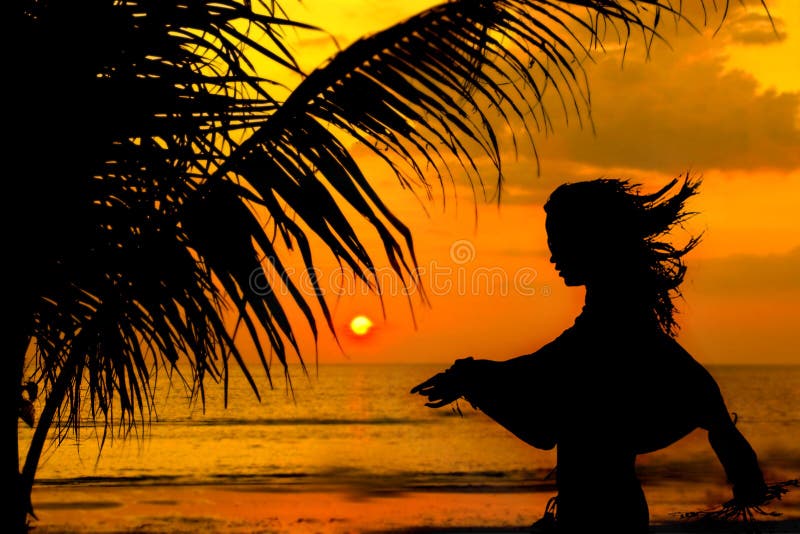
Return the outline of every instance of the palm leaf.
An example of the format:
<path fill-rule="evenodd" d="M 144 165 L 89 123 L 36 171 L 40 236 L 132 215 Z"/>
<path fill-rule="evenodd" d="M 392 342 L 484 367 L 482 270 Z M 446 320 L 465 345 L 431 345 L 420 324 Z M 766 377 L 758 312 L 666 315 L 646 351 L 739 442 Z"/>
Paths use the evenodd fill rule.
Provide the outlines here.
<path fill-rule="evenodd" d="M 507 0 L 503 1 L 454 1 L 436 7 L 376 35 L 359 40 L 307 77 L 273 115 L 221 166 L 220 174 L 235 168 L 243 158 L 270 157 L 275 143 L 291 132 L 304 131 L 311 119 L 363 141 L 388 163 L 406 184 L 429 185 L 423 166 L 414 162 L 419 157 L 433 166 L 439 179 L 450 171 L 443 151 L 457 157 L 464 171 L 475 171 L 474 151 L 467 150 L 467 143 L 475 143 L 500 171 L 501 163 L 500 149 L 493 128 L 495 114 L 504 121 L 518 120 L 527 135 L 530 127 L 549 129 L 552 118 L 541 102 L 548 87 L 559 96 L 565 111 L 572 109 L 580 121 L 588 114 L 588 93 L 581 65 L 591 46 L 613 27 L 625 42 L 633 28 L 638 28 L 651 38 L 656 35 L 662 11 L 681 18 L 680 8 L 667 1 L 582 1 Z M 350 175 L 381 210 L 381 205 L 358 173 Z M 584 7 L 593 15 L 586 20 L 567 7 Z M 576 26 L 588 35 L 588 44 L 575 31 Z M 398 159 L 407 163 L 411 176 L 398 163 Z M 291 150 L 303 149 L 302 145 L 294 145 Z"/>

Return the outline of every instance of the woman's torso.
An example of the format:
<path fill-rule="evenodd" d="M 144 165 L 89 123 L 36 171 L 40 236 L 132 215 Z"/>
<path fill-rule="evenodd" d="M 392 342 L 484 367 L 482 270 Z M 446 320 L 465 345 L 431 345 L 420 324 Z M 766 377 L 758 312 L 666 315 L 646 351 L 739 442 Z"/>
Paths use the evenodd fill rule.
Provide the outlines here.
<path fill-rule="evenodd" d="M 552 431 L 557 441 L 572 436 L 606 441 L 637 454 L 649 452 L 668 446 L 715 417 L 725 416 L 725 407 L 714 379 L 685 349 L 645 316 L 614 314 L 585 310 L 572 326 L 555 340 L 532 355 L 509 361 L 515 374 L 524 372 L 534 380 L 537 388 L 546 383 L 552 400 Z M 552 378 L 545 382 L 538 377 L 545 372 Z M 531 367 L 525 371 L 518 366 Z"/>

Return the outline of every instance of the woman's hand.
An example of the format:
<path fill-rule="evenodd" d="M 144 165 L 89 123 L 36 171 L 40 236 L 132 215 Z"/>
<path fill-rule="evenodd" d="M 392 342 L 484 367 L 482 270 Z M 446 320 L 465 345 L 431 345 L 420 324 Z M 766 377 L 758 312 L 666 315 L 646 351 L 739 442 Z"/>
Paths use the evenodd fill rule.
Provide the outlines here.
<path fill-rule="evenodd" d="M 419 394 L 427 397 L 428 401 L 425 405 L 432 408 L 438 408 L 447 405 L 461 397 L 465 394 L 464 369 L 473 359 L 471 358 L 460 359 L 449 369 L 434 376 L 412 388 L 410 394 Z"/>
<path fill-rule="evenodd" d="M 411 389 L 412 394 L 418 393 L 428 398 L 428 402 L 424 405 L 433 408 L 438 408 L 446 405 L 458 399 L 462 394 L 458 385 L 453 378 L 453 374 L 448 371 L 437 374 Z"/>

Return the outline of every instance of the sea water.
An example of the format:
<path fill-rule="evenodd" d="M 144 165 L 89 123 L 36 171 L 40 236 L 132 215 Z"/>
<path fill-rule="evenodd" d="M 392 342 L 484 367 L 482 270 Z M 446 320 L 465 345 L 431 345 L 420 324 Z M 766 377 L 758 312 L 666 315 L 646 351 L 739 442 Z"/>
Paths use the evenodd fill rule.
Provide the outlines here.
<path fill-rule="evenodd" d="M 261 396 L 260 403 L 239 371 L 232 371 L 226 408 L 223 386 L 208 382 L 203 403 L 193 398 L 177 380 L 171 386 L 161 376 L 154 411 L 125 436 L 119 428 L 111 427 L 99 454 L 103 431 L 88 418 L 82 419 L 78 441 L 69 433 L 61 443 L 51 442 L 43 453 L 37 476 L 38 485 L 109 484 L 257 484 L 265 488 L 385 491 L 423 491 L 430 489 L 454 491 L 525 491 L 552 488 L 556 453 L 529 447 L 463 401 L 445 408 L 427 409 L 422 397 L 409 395 L 409 389 L 447 365 L 319 365 L 305 373 L 297 366 L 290 367 L 291 389 L 279 369 L 273 368 L 273 388 L 254 365 Z M 709 368 L 721 387 L 730 411 L 736 414 L 738 426 L 756 450 L 767 479 L 776 481 L 800 477 L 800 367 L 721 366 Z M 638 470 L 645 486 L 666 483 L 725 485 L 725 475 L 700 429 L 667 449 L 639 457 Z M 33 431 L 22 429 L 20 438 L 23 455 Z"/>

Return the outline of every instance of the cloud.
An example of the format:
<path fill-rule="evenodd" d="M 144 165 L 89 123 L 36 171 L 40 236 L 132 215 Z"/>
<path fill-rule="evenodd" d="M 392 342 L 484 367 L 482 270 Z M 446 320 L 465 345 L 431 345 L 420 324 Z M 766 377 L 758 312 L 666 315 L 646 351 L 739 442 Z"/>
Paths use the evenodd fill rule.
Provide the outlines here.
<path fill-rule="evenodd" d="M 319 48 L 323 49 L 324 53 L 335 53 L 337 50 L 337 46 L 341 47 L 340 43 L 349 41 L 345 35 L 341 34 L 336 35 L 332 34 L 315 32 L 312 36 L 307 37 L 297 40 L 296 48 L 303 51 L 303 53 L 308 53 L 309 49 L 315 49 Z"/>
<path fill-rule="evenodd" d="M 560 132 L 563 143 L 561 156 L 575 161 L 613 167 L 626 167 L 673 172 L 682 169 L 791 169 L 800 167 L 800 131 L 797 126 L 800 101 L 800 93 L 778 93 L 773 90 L 760 93 L 756 80 L 749 74 L 739 71 L 725 72 L 725 57 L 720 52 L 703 50 L 705 44 L 695 37 L 693 49 L 684 44 L 678 52 L 659 50 L 651 62 L 628 59 L 622 69 L 618 53 L 599 58 L 598 65 L 588 68 L 596 135 L 571 129 Z"/>
<path fill-rule="evenodd" d="M 596 51 L 594 63 L 588 62 L 584 65 L 589 86 L 593 121 L 579 125 L 574 110 L 569 111 L 569 123 L 565 122 L 562 105 L 551 85 L 545 105 L 553 121 L 553 131 L 534 135 L 544 174 L 548 174 L 555 160 L 587 168 L 657 172 L 670 175 L 689 170 L 784 170 L 800 168 L 800 93 L 765 90 L 750 72 L 730 68 L 745 42 L 767 42 L 766 32 L 775 40 L 772 26 L 759 1 L 747 0 L 748 8 L 735 4 L 716 35 L 712 35 L 719 21 L 709 17 L 706 30 L 694 31 L 683 25 L 673 26 L 667 19 L 661 28 L 667 44 L 657 40 L 647 52 L 640 36 L 632 35 L 627 48 L 615 46 L 610 38 L 605 52 Z M 687 17 L 702 27 L 703 11 L 693 2 L 687 4 Z M 772 62 L 779 56 L 782 47 L 771 47 L 763 51 Z M 514 124 L 522 149 L 525 144 L 521 126 Z M 775 24 L 781 31 L 788 24 L 775 16 Z M 506 147 L 509 140 L 500 135 Z M 567 93 L 567 109 L 571 107 Z"/>
<path fill-rule="evenodd" d="M 737 43 L 749 45 L 764 45 L 775 44 L 784 41 L 788 35 L 782 30 L 785 26 L 783 19 L 776 17 L 771 18 L 766 14 L 761 12 L 757 13 L 745 13 L 726 23 L 726 30 L 732 40 Z"/>
<path fill-rule="evenodd" d="M 717 258 L 698 260 L 689 264 L 685 283 L 691 287 L 694 292 L 711 296 L 738 296 L 797 295 L 800 291 L 800 245 L 785 254 L 755 255 L 735 255 Z"/>
<path fill-rule="evenodd" d="M 587 122 L 581 128 L 573 111 L 565 124 L 561 103 L 549 100 L 547 106 L 553 120 L 554 131 L 534 133 L 541 174 L 537 174 L 537 162 L 527 143 L 522 126 L 513 115 L 511 125 L 505 125 L 497 118 L 492 118 L 503 154 L 504 187 L 502 197 L 503 205 L 540 205 L 559 183 L 602 176 L 629 178 L 642 183 L 660 183 L 683 172 L 691 171 L 703 174 L 716 170 L 758 171 L 800 169 L 800 93 L 782 93 L 762 90 L 754 77 L 742 71 L 731 71 L 728 60 L 729 44 L 739 46 L 743 33 L 763 27 L 766 19 L 758 1 L 747 0 L 759 9 L 753 14 L 744 13 L 734 6 L 719 34 L 711 37 L 716 21 L 709 20 L 710 31 L 700 34 L 682 26 L 679 34 L 669 34 L 670 23 L 664 22 L 666 38 L 675 48 L 654 44 L 650 60 L 646 61 L 640 36 L 632 36 L 623 66 L 621 48 L 608 47 L 608 53 L 596 53 L 597 63 L 586 65 L 591 94 L 595 133 Z M 475 159 L 487 186 L 487 195 L 492 203 L 496 174 L 483 156 Z M 457 194 L 469 201 L 471 197 L 463 171 L 453 165 Z M 365 163 L 365 170 L 373 180 L 395 183 L 395 178 L 385 171 L 377 171 Z M 434 181 L 432 193 L 436 197 L 455 193 L 446 178 L 445 192 Z M 698 12 L 686 12 L 691 19 L 702 25 L 702 11 L 692 2 Z M 517 135 L 519 153 L 514 153 L 511 132 Z M 371 156 L 356 145 L 360 156 Z M 479 204 L 485 201 L 478 191 Z"/>
<path fill-rule="evenodd" d="M 733 9 L 718 34 L 713 37 L 714 21 L 710 19 L 708 32 L 700 33 L 681 28 L 679 33 L 670 34 L 665 23 L 666 39 L 674 48 L 655 42 L 649 60 L 640 39 L 632 38 L 623 63 L 622 48 L 608 48 L 608 53 L 596 53 L 596 63 L 585 65 L 591 93 L 593 124 L 578 125 L 574 111 L 566 124 L 562 107 L 551 90 L 546 104 L 553 121 L 553 131 L 534 134 L 541 172 L 537 175 L 537 161 L 525 142 L 522 125 L 514 118 L 510 127 L 499 126 L 497 134 L 504 151 L 504 204 L 541 204 L 558 183 L 604 176 L 629 178 L 640 183 L 659 183 L 687 171 L 704 174 L 714 171 L 758 173 L 791 171 L 800 167 L 800 92 L 765 91 L 754 76 L 741 70 L 732 70 L 729 56 L 742 48 L 744 40 L 756 41 L 755 31 L 773 31 L 767 17 L 755 1 L 756 12 L 747 13 L 745 9 Z M 519 155 L 510 149 L 512 131 L 517 133 Z M 694 21 L 703 21 L 701 13 L 688 13 Z M 781 28 L 786 25 L 776 17 L 776 27 Z"/>

